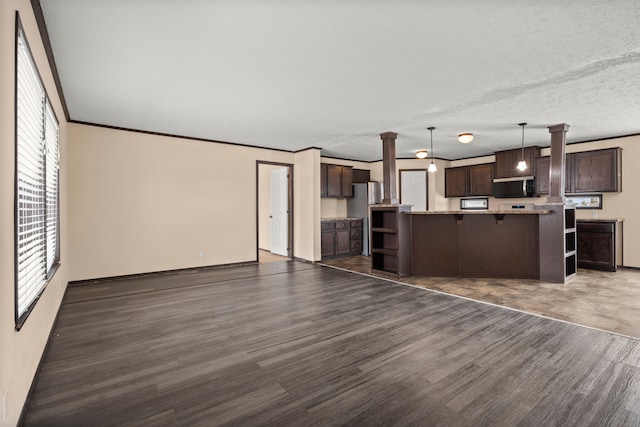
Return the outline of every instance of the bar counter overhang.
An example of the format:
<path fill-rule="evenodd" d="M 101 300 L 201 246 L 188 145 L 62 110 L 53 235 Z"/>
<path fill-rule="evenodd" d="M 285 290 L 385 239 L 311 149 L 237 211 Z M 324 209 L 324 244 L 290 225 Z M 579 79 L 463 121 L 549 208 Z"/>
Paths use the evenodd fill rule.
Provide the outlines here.
<path fill-rule="evenodd" d="M 404 212 L 410 217 L 411 239 L 410 251 L 411 255 L 411 276 L 483 278 L 540 279 L 540 234 L 545 228 L 540 226 L 542 216 L 555 214 L 545 206 L 540 209 L 504 211 L 416 211 Z"/>

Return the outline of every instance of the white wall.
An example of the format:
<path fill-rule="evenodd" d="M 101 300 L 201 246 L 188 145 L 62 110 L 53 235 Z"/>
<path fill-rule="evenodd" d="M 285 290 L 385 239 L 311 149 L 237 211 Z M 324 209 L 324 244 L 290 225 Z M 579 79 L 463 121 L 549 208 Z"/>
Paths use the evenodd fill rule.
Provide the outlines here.
<path fill-rule="evenodd" d="M 166 270 L 252 261 L 256 261 L 256 161 L 260 160 L 294 164 L 294 241 L 304 242 L 294 246 L 294 256 L 313 261 L 314 253 L 304 246 L 308 240 L 313 247 L 313 235 L 305 225 L 316 204 L 319 212 L 319 203 L 311 199 L 308 189 L 317 178 L 319 196 L 319 161 L 305 152 L 298 154 L 125 131 L 70 123 L 69 173 L 70 177 L 70 245 L 73 262 L 70 274 L 71 281 Z M 206 255 L 200 259 L 200 251 Z"/>
<path fill-rule="evenodd" d="M 0 412 L 0 426 L 16 425 L 45 346 L 66 287 L 70 261 L 67 236 L 68 224 L 67 200 L 68 196 L 67 185 L 68 181 L 67 142 L 68 131 L 63 110 L 59 99 L 33 14 L 30 2 L 25 0 L 1 0 L 0 5 L 0 237 L 0 397 L 6 390 L 8 418 L 4 419 Z M 14 128 L 15 108 L 14 98 L 15 90 L 15 10 L 20 12 L 22 24 L 37 66 L 60 124 L 60 219 L 61 265 L 39 299 L 20 331 L 15 331 L 14 306 L 15 295 L 14 290 L 15 283 L 14 272 L 15 257 L 14 238 L 14 182 L 15 140 Z"/>
<path fill-rule="evenodd" d="M 294 154 L 295 163 L 294 170 L 294 256 L 305 260 L 320 261 L 321 257 L 320 226 L 321 217 L 320 186 L 320 149 L 312 148 Z"/>

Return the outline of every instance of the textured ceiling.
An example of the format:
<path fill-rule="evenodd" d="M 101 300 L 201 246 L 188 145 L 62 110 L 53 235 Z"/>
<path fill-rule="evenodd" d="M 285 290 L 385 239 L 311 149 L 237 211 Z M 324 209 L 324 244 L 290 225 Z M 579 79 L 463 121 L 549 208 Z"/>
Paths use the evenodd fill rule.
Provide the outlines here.
<path fill-rule="evenodd" d="M 468 1 L 452 0 L 429 1 L 299 0 L 279 1 L 40 0 L 71 120 L 156 132 L 291 150 L 320 146 L 323 155 L 361 160 L 379 160 L 382 154 L 379 132 L 396 131 L 398 157 L 410 157 L 429 144 L 428 126 L 435 126 L 433 156 L 446 159 L 467 158 L 521 146 L 520 122 L 530 122 L 525 131 L 525 145 L 549 146 L 550 137 L 546 125 L 569 123 L 568 143 L 640 133 L 640 2 L 636 0 L 597 1 L 517 0 Z M 473 131 L 475 138 L 469 145 L 458 144 L 456 134 Z"/>

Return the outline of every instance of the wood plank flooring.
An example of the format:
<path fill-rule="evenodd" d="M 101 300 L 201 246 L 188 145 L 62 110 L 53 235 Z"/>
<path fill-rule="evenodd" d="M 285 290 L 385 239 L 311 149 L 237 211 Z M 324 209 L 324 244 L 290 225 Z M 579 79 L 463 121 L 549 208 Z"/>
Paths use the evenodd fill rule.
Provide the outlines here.
<path fill-rule="evenodd" d="M 640 344 L 637 340 L 323 266 L 291 261 L 117 280 L 69 288 L 25 418 L 25 426 L 323 426 L 327 425 L 522 426 L 640 425 Z"/>
<path fill-rule="evenodd" d="M 551 283 L 535 280 L 513 279 L 476 279 L 433 277 L 411 277 L 400 279 L 401 282 L 430 289 L 529 312 L 633 337 L 640 338 L 640 270 L 622 269 L 616 272 L 610 272 L 579 269 L 577 276 L 566 284 Z M 326 264 L 353 271 L 371 274 L 368 257 L 357 256 L 326 261 Z"/>

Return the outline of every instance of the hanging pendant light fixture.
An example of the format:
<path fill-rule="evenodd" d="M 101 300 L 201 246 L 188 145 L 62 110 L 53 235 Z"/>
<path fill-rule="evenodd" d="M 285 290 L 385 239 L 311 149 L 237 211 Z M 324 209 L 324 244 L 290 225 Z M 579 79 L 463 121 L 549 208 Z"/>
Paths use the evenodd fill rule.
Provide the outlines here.
<path fill-rule="evenodd" d="M 431 138 L 431 151 L 430 149 L 431 155 L 431 162 L 428 168 L 428 172 L 429 172 L 433 173 L 437 171 L 437 167 L 433 159 L 433 131 L 436 127 L 428 127 L 428 130 L 430 130 Z"/>
<path fill-rule="evenodd" d="M 525 160 L 524 159 L 524 127 L 528 124 L 525 122 L 517 124 L 522 127 L 522 144 L 521 159 L 518 163 L 516 167 L 517 170 L 521 172 L 525 171 L 527 169 L 527 165 Z"/>

